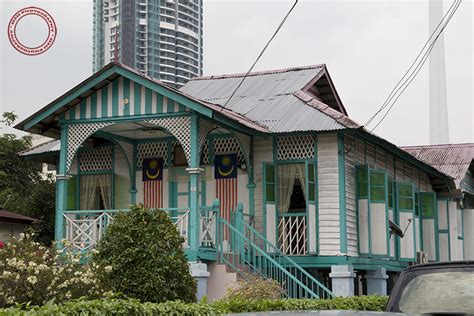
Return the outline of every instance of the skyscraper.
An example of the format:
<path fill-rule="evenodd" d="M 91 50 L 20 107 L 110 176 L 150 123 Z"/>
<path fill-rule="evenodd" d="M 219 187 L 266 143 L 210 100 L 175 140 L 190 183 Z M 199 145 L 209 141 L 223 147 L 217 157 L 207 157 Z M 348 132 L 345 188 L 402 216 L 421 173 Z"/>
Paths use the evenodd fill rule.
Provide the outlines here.
<path fill-rule="evenodd" d="M 117 58 L 119 62 L 135 69 L 142 73 L 177 87 L 182 86 L 190 78 L 202 75 L 202 0 L 94 0 L 93 33 L 93 71 L 96 71 Z"/>

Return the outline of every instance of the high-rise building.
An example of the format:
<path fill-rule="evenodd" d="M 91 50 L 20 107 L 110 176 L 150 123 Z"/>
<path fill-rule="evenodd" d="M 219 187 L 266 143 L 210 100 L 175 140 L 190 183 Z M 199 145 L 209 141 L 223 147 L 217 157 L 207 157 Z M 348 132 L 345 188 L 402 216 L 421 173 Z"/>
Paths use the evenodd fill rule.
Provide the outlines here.
<path fill-rule="evenodd" d="M 133 68 L 144 74 L 180 88 L 190 78 L 202 75 L 202 20 L 203 0 L 94 0 L 93 35 L 93 71 L 96 71 L 114 60 Z"/>

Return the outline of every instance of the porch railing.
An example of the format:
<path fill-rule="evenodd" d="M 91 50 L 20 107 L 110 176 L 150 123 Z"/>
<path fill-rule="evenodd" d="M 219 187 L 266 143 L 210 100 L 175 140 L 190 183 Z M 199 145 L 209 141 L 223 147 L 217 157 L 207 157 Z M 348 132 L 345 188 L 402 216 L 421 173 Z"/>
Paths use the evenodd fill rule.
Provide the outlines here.
<path fill-rule="evenodd" d="M 90 250 L 95 247 L 97 243 L 103 236 L 107 227 L 113 220 L 113 214 L 120 210 L 78 210 L 76 211 L 65 211 L 63 215 L 65 219 L 65 237 L 69 242 L 73 248 L 82 251 Z"/>
<path fill-rule="evenodd" d="M 281 286 L 283 290 L 282 296 L 290 298 L 333 298 L 333 293 L 320 282 L 285 254 L 277 247 L 271 243 L 244 220 L 241 203 L 239 205 L 235 217 L 235 227 L 223 219 L 219 219 L 222 229 L 228 229 L 230 236 L 230 242 L 227 248 L 223 248 L 223 243 L 220 242 L 219 258 L 221 262 L 226 264 L 239 273 L 245 278 L 247 273 L 253 273 L 261 276 L 265 278 L 270 278 L 276 280 Z M 222 234 L 220 234 L 220 240 L 222 240 Z"/>
<path fill-rule="evenodd" d="M 280 251 L 288 255 L 307 255 L 307 234 L 306 213 L 287 213 L 280 215 L 278 226 L 278 243 Z"/>

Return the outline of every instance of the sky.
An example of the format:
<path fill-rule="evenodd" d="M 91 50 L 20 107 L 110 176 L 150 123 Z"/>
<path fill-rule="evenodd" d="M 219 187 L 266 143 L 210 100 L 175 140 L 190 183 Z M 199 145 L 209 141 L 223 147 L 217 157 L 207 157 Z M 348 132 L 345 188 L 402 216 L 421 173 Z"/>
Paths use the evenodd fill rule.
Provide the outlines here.
<path fill-rule="evenodd" d="M 257 65 L 255 71 L 325 63 L 351 119 L 363 124 L 380 106 L 407 69 L 429 36 L 428 27 L 428 0 L 416 1 L 300 0 L 296 7 Z M 0 36 L 0 111 L 15 111 L 23 120 L 92 74 L 92 0 L 45 0 L 39 1 L 0 0 L 0 18 L 2 29 Z M 238 1 L 234 0 L 204 0 L 204 75 L 246 72 L 293 3 L 293 0 Z M 450 143 L 474 142 L 474 79 L 473 21 L 474 1 L 464 1 L 444 32 L 445 43 Z M 398 145 L 429 144 L 429 113 L 428 62 L 408 88 L 375 133 Z M 46 53 L 36 56 L 24 56 L 13 48 L 5 35 L 9 19 L 18 9 L 33 5 L 39 6 L 49 12 L 55 20 L 58 30 L 56 41 Z M 17 34 L 26 45 L 39 44 L 46 36 L 46 27 L 39 19 L 29 16 L 18 25 Z M 444 4 L 445 11 L 452 2 L 446 0 Z"/>

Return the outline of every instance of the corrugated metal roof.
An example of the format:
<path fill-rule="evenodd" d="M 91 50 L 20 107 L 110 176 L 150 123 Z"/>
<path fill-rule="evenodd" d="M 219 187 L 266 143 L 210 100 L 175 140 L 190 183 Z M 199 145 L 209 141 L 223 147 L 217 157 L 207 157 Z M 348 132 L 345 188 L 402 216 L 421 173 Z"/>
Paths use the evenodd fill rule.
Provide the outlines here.
<path fill-rule="evenodd" d="M 463 144 L 450 144 L 436 145 L 414 146 L 405 146 L 401 148 L 420 160 L 432 166 L 438 170 L 454 178 L 457 188 L 459 188 L 461 182 L 469 168 L 474 158 L 474 143 L 467 143 Z"/>
<path fill-rule="evenodd" d="M 39 220 L 26 216 L 1 209 L 0 210 L 0 222 L 2 219 L 26 222 L 32 223 L 30 222 L 39 222 Z"/>
<path fill-rule="evenodd" d="M 246 79 L 226 106 L 227 109 L 244 116 L 250 120 L 266 126 L 274 133 L 278 133 L 302 131 L 320 131 L 339 130 L 348 127 L 347 122 L 339 119 L 347 116 L 326 106 L 315 106 L 308 103 L 314 99 L 308 96 L 302 96 L 302 89 L 321 72 L 325 70 L 325 65 L 317 65 L 272 71 L 250 73 Z M 181 88 L 183 92 L 201 100 L 223 106 L 241 81 L 244 74 L 213 76 L 194 78 Z M 360 127 L 355 122 L 353 127 Z M 335 111 L 339 115 L 333 116 Z"/>
<path fill-rule="evenodd" d="M 46 142 L 33 147 L 27 150 L 23 151 L 18 154 L 21 156 L 26 156 L 42 154 L 50 152 L 51 153 L 55 152 L 59 152 L 60 148 L 60 141 L 58 140 L 53 140 Z"/>

